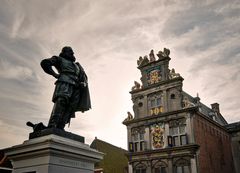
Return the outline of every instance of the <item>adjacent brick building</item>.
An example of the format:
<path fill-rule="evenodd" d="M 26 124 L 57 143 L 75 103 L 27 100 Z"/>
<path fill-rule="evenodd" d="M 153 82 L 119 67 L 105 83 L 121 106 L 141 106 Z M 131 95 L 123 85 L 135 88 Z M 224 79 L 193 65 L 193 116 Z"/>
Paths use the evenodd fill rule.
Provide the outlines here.
<path fill-rule="evenodd" d="M 127 127 L 128 137 L 128 147 L 129 169 L 129 173 L 221 173 L 234 173 L 234 167 L 231 146 L 231 135 L 225 127 L 228 124 L 221 114 L 217 103 L 212 104 L 210 108 L 200 102 L 199 96 L 193 97 L 182 90 L 183 82 L 184 79 L 173 69 L 169 70 L 170 50 L 164 48 L 164 51 L 159 51 L 156 57 L 152 49 L 149 56 L 140 57 L 138 61 L 138 68 L 141 72 L 141 84 L 136 82 L 132 89 L 131 93 L 133 105 L 134 116 L 128 111 L 128 116 L 123 123 Z"/>

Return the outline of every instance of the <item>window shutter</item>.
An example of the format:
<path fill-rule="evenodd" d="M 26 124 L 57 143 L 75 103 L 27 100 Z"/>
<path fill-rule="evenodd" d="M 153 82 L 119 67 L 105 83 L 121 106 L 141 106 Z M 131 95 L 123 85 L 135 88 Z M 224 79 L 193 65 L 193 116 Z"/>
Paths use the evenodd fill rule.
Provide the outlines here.
<path fill-rule="evenodd" d="M 129 142 L 129 151 L 131 152 L 135 151 L 134 150 L 133 142 Z"/>
<path fill-rule="evenodd" d="M 171 147 L 173 146 L 172 141 L 172 136 L 169 136 L 167 137 L 168 141 L 168 146 Z"/>
<path fill-rule="evenodd" d="M 139 149 L 138 148 L 138 142 L 135 142 L 134 145 L 134 150 L 136 153 Z"/>

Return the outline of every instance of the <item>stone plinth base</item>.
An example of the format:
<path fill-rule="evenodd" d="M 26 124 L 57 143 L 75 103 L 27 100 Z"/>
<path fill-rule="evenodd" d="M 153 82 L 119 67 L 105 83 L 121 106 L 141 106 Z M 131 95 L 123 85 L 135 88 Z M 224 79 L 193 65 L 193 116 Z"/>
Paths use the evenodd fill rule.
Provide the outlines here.
<path fill-rule="evenodd" d="M 48 135 L 52 134 L 66 138 L 74 140 L 80 142 L 84 143 L 85 141 L 84 137 L 74 134 L 70 132 L 65 131 L 60 129 L 54 128 L 48 128 L 40 131 L 34 132 L 33 132 L 29 134 L 29 139 L 32 139 Z"/>
<path fill-rule="evenodd" d="M 103 158 L 103 154 L 91 148 L 87 145 L 78 141 L 74 140 L 51 134 L 46 136 L 39 137 L 25 141 L 23 144 L 14 146 L 10 148 L 4 149 L 5 153 L 12 162 L 14 170 L 13 173 L 94 173 L 94 163 L 98 162 Z"/>

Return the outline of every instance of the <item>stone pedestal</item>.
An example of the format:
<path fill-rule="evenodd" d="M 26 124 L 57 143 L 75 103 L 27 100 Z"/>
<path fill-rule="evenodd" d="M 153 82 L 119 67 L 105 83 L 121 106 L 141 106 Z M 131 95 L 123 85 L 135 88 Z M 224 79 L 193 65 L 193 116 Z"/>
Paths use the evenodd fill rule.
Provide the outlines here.
<path fill-rule="evenodd" d="M 31 139 L 26 141 L 22 144 L 18 145 L 5 149 L 5 153 L 11 161 L 14 169 L 13 173 L 94 173 L 94 163 L 100 161 L 103 157 L 103 153 L 102 153 L 90 148 L 89 146 L 81 142 L 56 135 L 51 134 L 49 135 L 43 136 Z"/>

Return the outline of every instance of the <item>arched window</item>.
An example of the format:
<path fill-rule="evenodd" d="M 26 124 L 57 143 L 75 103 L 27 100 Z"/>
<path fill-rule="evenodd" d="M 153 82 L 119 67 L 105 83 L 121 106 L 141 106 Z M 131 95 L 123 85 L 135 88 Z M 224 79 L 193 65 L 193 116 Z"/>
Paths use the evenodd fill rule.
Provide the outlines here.
<path fill-rule="evenodd" d="M 167 173 L 167 164 L 163 163 L 165 162 L 160 161 L 158 162 L 154 165 L 153 172 L 154 173 Z"/>
<path fill-rule="evenodd" d="M 180 159 L 176 161 L 174 165 L 174 173 L 191 173 L 190 167 L 191 169 L 190 165 L 190 161 L 189 161 L 185 159 Z"/>
<path fill-rule="evenodd" d="M 134 168 L 134 173 L 146 173 L 147 166 L 144 164 L 142 163 L 137 164 Z"/>

